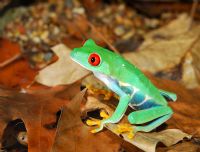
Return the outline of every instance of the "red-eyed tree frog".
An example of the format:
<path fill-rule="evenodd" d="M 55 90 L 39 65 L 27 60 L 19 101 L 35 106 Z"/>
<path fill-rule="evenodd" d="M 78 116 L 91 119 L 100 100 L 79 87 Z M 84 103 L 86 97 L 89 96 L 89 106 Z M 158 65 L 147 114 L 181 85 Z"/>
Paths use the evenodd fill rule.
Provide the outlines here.
<path fill-rule="evenodd" d="M 115 111 L 112 116 L 108 118 L 100 121 L 99 128 L 92 131 L 95 133 L 101 131 L 106 123 L 118 123 L 121 119 L 129 106 L 135 110 L 128 115 L 128 120 L 130 124 L 134 124 L 134 133 L 138 131 L 149 132 L 159 126 L 166 121 L 172 116 L 173 112 L 171 108 L 168 105 L 166 98 L 175 101 L 177 97 L 176 98 L 176 94 L 169 92 L 156 88 L 146 76 L 135 66 L 118 54 L 115 53 L 97 45 L 91 38 L 85 42 L 83 46 L 79 48 L 75 48 L 70 55 L 73 60 L 85 68 L 93 72 L 93 73 L 97 78 L 105 83 L 105 85 L 119 96 L 119 102 L 117 107 Z M 145 123 L 149 123 L 147 125 L 143 126 L 140 125 Z"/>

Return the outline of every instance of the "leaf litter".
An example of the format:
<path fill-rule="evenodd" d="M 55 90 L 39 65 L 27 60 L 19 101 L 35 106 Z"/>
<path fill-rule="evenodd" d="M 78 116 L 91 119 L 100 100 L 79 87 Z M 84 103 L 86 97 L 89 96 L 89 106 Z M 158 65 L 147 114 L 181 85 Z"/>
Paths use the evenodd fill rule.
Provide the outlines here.
<path fill-rule="evenodd" d="M 114 148 L 116 152 L 120 147 L 119 145 L 123 142 L 118 142 L 118 137 L 115 143 L 113 140 L 115 136 L 112 136 L 108 131 L 99 133 L 100 134 L 94 135 L 89 132 L 90 128 L 86 126 L 79 120 L 80 116 L 77 112 L 76 115 L 71 115 L 71 117 L 71 118 L 68 118 L 68 114 L 72 113 L 74 107 L 76 113 L 79 108 L 79 102 L 77 105 L 71 108 L 67 107 L 64 108 L 63 113 L 64 117 L 61 116 L 59 123 L 59 127 L 57 131 L 56 139 L 56 143 L 54 144 L 54 148 L 58 151 L 70 150 L 68 149 L 72 144 L 72 151 L 76 150 L 82 151 L 85 147 L 88 148 L 87 146 L 89 145 L 91 151 L 94 151 L 95 148 L 98 149 L 102 150 L 101 146 L 97 147 L 97 142 L 101 142 L 103 149 L 108 148 L 108 145 L 110 144 L 114 145 L 107 151 L 113 151 Z M 162 58 L 164 62 L 170 62 L 170 64 L 165 63 L 161 64 L 161 66 L 156 65 L 152 65 L 151 70 L 156 70 L 152 73 L 157 73 L 157 70 L 160 71 L 168 69 L 175 66 L 175 65 L 179 64 L 184 57 L 189 60 L 189 69 L 191 66 L 194 70 L 193 69 L 193 74 L 199 73 L 198 72 L 198 66 L 193 63 L 198 63 L 198 55 L 196 56 L 194 55 L 198 54 L 198 48 L 198 44 L 196 47 L 197 49 L 194 49 L 194 51 L 191 51 L 192 55 L 192 62 L 190 55 L 187 55 L 190 57 L 185 57 L 185 54 L 189 54 L 186 50 L 184 55 L 180 52 L 181 49 L 185 50 L 185 48 L 191 48 L 189 47 L 194 41 L 195 45 L 197 40 L 195 36 L 195 38 L 187 39 L 190 38 L 186 36 L 184 37 L 182 33 L 188 34 L 187 30 L 189 26 L 189 20 L 191 20 L 186 17 L 182 16 L 177 19 L 179 22 L 175 20 L 173 25 L 172 23 L 168 25 L 166 29 L 162 28 L 156 33 L 158 34 L 148 34 L 144 43 L 146 45 L 142 51 L 138 51 L 137 53 L 147 50 L 151 48 L 151 44 L 156 43 L 154 44 L 159 43 L 159 44 L 155 45 L 158 50 L 159 50 L 161 44 L 163 44 L 163 46 L 170 47 L 170 44 L 167 43 L 167 41 L 170 41 L 171 45 L 172 43 L 174 47 L 175 48 L 183 44 L 181 47 L 174 55 L 175 58 L 167 60 L 164 59 L 166 58 Z M 194 132 L 194 128 L 197 128 L 197 134 L 199 134 L 199 130 L 198 113 L 197 108 L 194 108 L 199 104 L 196 102 L 199 98 L 195 98 L 192 94 L 193 94 L 192 90 L 191 92 L 184 89 L 183 88 L 183 87 L 176 83 L 170 82 L 172 81 L 166 81 L 170 84 L 168 86 L 171 90 L 175 90 L 179 95 L 179 96 L 183 96 L 180 100 L 180 101 L 175 104 L 171 104 L 171 105 L 175 110 L 174 118 L 178 121 L 174 124 L 179 124 L 179 123 L 183 126 L 183 130 L 192 133 Z M 64 72 L 58 75 L 56 74 L 63 70 L 62 69 L 56 70 L 59 66 L 58 62 L 60 62 L 60 67 L 61 66 L 66 66 L 65 62 L 62 62 L 62 63 L 58 60 L 57 62 L 53 64 L 42 70 L 44 70 L 41 75 L 41 72 L 36 79 L 39 82 L 49 86 L 55 86 L 61 84 L 70 84 L 79 80 L 87 75 L 88 73 L 81 72 L 77 70 L 79 72 L 75 73 L 75 77 L 70 77 L 73 72 L 72 68 L 70 72 L 66 73 Z M 69 122 L 73 124 L 70 125 L 74 126 L 78 126 L 85 131 L 81 132 L 79 132 L 74 128 L 67 128 L 68 131 L 69 132 L 63 135 L 59 133 L 64 131 L 61 129 L 66 127 L 65 126 L 69 125 L 68 121 Z M 29 138 L 29 147 L 35 145 L 33 144 L 37 144 L 36 145 L 34 150 L 41 150 L 39 146 L 38 148 L 38 142 L 35 143 L 31 141 L 30 140 Z M 166 88 L 166 85 L 164 81 L 161 82 L 159 79 L 154 81 L 164 88 Z M 9 96 L 9 91 L 4 90 L 4 91 L 0 93 L 1 95 L 2 93 L 3 98 Z M 65 140 L 68 136 L 71 137 L 67 139 L 68 144 L 59 145 L 60 141 L 62 144 L 62 140 Z M 63 55 L 65 56 L 68 49 L 64 48 L 62 53 L 62 57 Z M 177 39 L 175 38 L 177 37 L 179 45 L 174 44 L 173 40 Z M 191 32 L 191 36 L 195 33 L 198 33 L 198 30 L 195 28 L 197 32 L 196 32 L 192 30 L 194 33 Z M 63 100 L 65 95 L 63 95 L 64 91 L 63 91 L 62 95 L 61 99 Z M 73 123 L 72 121 L 74 117 L 72 117 L 73 116 L 77 118 Z M 53 100 L 59 96 L 56 95 L 55 97 L 51 97 L 52 99 Z M 187 108 L 190 107 L 195 110 L 191 111 Z M 47 68 L 50 67 L 50 66 L 55 67 L 50 70 Z M 56 79 L 60 77 L 62 74 L 62 78 L 57 81 Z M 62 125 L 62 121 L 65 120 L 65 116 L 67 119 Z M 39 145 L 45 146 L 45 144 L 41 143 L 39 143 Z M 49 142 L 48 144 L 49 144 L 48 148 L 45 147 L 46 150 L 48 150 L 50 146 Z M 150 62 L 154 62 L 155 57 L 151 57 L 154 59 Z M 169 120 L 169 124 L 171 125 L 172 124 L 171 120 Z M 20 114 L 23 113 L 23 110 L 18 113 Z M 9 117 L 8 120 L 11 120 L 12 116 Z M 158 139 L 153 139 L 156 143 Z M 99 105 L 93 105 L 93 109 L 95 108 L 94 107 Z M 154 134 L 155 138 L 156 138 L 157 134 L 156 133 Z M 195 121 L 195 125 L 191 126 L 190 124 L 194 124 Z M 70 67 L 66 67 L 64 71 Z M 47 77 L 48 81 L 45 81 L 46 77 Z M 192 104 L 189 102 L 194 102 L 194 104 L 190 105 Z M 183 120 L 187 120 L 187 121 L 183 123 Z M 86 127 L 86 131 L 82 128 Z M 184 30 L 179 31 L 178 29 L 182 29 Z M 181 58 L 176 56 L 181 55 Z M 191 116 L 194 117 L 194 119 L 191 119 Z M 92 144 L 91 141 L 96 141 Z M 71 65 L 71 62 L 66 62 L 68 63 Z M 108 110 L 108 108 L 105 108 L 105 104 L 104 106 L 105 109 Z M 180 135 L 183 133 L 179 131 Z M 165 44 L 163 41 L 165 41 L 166 39 L 166 43 Z M 184 44 L 183 41 L 188 43 Z M 46 116 L 45 115 L 43 116 L 42 114 L 42 118 Z M 163 52 L 167 54 L 167 51 Z M 61 55 L 57 55 L 60 57 L 61 59 Z M 195 90 L 197 94 L 199 92 Z M 54 137 L 56 135 L 52 133 Z M 27 95 L 31 98 L 32 96 Z M 13 97 L 10 99 L 14 100 Z M 28 134 L 30 134 L 29 131 L 28 129 Z M 179 28 L 174 27 L 179 26 Z M 195 62 L 193 62 L 193 57 Z M 35 106 L 38 108 L 40 106 Z M 71 140 L 72 138 L 76 140 Z M 81 141 L 83 140 L 81 139 L 87 139 L 85 140 Z M 156 66 L 155 69 L 153 66 Z M 45 69 L 48 69 L 48 70 L 45 71 Z M 37 95 L 32 95 L 35 96 L 39 96 Z M 21 98 L 24 100 L 24 97 Z M 55 113 L 54 112 L 54 117 L 55 117 Z M 69 77 L 69 81 L 67 80 Z M 33 103 L 35 104 L 37 105 L 37 103 Z M 23 121 L 27 123 L 27 122 L 23 120 Z M 150 135 L 152 134 L 154 133 L 150 133 Z M 87 136 L 91 136 L 91 138 L 89 137 Z M 33 150 L 32 148 L 29 150 Z M 186 41 L 189 40 L 189 42 Z M 188 62 L 185 63 L 188 64 Z M 193 84 L 192 87 L 194 87 Z M 39 102 L 38 105 L 40 105 Z M 170 27 L 171 24 L 171 29 Z M 68 58 L 69 60 L 69 55 Z M 161 63 L 156 63 L 159 64 Z M 38 79 L 39 76 L 39 81 Z M 61 107 L 63 106 L 58 106 Z M 36 112 L 37 114 L 37 109 Z M 66 113 L 64 112 L 67 111 Z M 30 127 L 29 125 L 28 128 Z M 78 137 L 80 136 L 81 138 Z M 57 141 L 58 138 L 58 143 Z M 172 142 L 175 143 L 177 142 Z M 57 143 L 58 145 L 55 144 Z M 78 144 L 81 143 L 80 145 Z M 55 122 L 55 118 L 54 119 Z"/>

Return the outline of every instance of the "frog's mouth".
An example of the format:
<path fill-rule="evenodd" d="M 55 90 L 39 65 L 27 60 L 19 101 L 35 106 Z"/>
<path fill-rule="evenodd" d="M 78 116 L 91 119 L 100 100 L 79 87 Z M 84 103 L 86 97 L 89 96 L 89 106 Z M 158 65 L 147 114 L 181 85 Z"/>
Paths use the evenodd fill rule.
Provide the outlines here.
<path fill-rule="evenodd" d="M 90 69 L 89 69 L 85 66 L 80 63 L 79 61 L 72 57 L 74 56 L 70 55 L 71 60 L 72 60 L 78 64 L 82 67 L 90 71 Z"/>

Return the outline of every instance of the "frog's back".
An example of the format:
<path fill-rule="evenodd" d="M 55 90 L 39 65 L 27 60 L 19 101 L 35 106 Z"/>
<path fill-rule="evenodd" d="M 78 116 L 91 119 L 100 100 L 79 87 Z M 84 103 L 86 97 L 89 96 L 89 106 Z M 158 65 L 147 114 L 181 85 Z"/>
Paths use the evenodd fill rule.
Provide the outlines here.
<path fill-rule="evenodd" d="M 164 97 L 163 97 L 159 91 L 145 75 L 136 67 L 123 58 L 122 57 L 116 66 L 117 67 L 118 67 L 113 76 L 114 77 L 115 77 L 118 79 L 119 83 L 122 87 L 132 87 L 133 89 L 132 97 L 136 96 L 136 93 L 141 95 L 140 96 L 145 96 L 145 100 L 144 101 L 139 104 L 141 104 L 147 101 L 147 100 L 159 105 L 166 105 L 167 103 L 167 102 Z"/>

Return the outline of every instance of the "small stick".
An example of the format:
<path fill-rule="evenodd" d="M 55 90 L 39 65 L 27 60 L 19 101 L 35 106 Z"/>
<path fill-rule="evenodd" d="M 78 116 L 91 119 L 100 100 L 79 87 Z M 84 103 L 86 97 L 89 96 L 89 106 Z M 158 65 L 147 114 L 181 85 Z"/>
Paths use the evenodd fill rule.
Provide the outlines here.
<path fill-rule="evenodd" d="M 198 0 L 193 0 L 193 2 L 190 14 L 191 20 L 191 22 L 189 28 L 189 30 L 192 26 L 194 18 L 197 8 L 198 4 Z"/>
<path fill-rule="evenodd" d="M 8 65 L 20 58 L 22 56 L 21 52 L 20 54 L 16 54 L 16 55 L 7 60 L 2 63 L 0 63 L 0 68 L 3 68 Z"/>
<path fill-rule="evenodd" d="M 88 25 L 94 30 L 105 43 L 116 53 L 119 54 L 121 53 L 109 42 L 110 41 L 106 39 L 95 27 L 92 23 L 88 21 Z"/>

